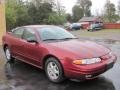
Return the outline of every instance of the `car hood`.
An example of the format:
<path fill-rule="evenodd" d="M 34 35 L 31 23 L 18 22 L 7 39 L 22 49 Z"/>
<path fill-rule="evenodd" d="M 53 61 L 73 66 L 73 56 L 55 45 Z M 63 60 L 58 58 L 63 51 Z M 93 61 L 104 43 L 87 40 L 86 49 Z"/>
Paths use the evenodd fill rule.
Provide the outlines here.
<path fill-rule="evenodd" d="M 48 44 L 51 45 L 57 49 L 57 48 L 62 50 L 64 52 L 60 52 L 62 53 L 69 52 L 69 54 L 73 54 L 78 56 L 80 58 L 90 58 L 99 57 L 104 55 L 110 52 L 111 51 L 107 48 L 94 42 L 89 41 L 77 40 L 65 40 L 67 41 L 53 42 Z"/>

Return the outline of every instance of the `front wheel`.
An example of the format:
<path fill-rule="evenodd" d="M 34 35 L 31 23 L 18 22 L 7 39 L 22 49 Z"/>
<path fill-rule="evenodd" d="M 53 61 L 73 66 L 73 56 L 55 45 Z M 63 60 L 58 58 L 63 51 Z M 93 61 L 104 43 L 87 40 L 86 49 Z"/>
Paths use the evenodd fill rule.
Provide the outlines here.
<path fill-rule="evenodd" d="M 7 61 L 8 62 L 13 63 L 14 62 L 14 58 L 12 57 L 10 49 L 7 47 L 5 49 L 5 54 Z"/>
<path fill-rule="evenodd" d="M 59 61 L 54 58 L 49 58 L 45 63 L 45 70 L 46 74 L 50 81 L 51 81 L 55 83 L 59 83 L 63 81 L 64 79 L 62 66 L 60 66 L 62 65 L 58 62 Z"/>

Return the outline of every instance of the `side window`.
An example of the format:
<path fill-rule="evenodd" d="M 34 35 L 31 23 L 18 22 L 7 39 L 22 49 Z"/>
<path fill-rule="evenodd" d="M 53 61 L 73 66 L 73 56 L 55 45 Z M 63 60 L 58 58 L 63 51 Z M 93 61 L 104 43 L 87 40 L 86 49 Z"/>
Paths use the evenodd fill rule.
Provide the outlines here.
<path fill-rule="evenodd" d="M 27 29 L 24 31 L 23 38 L 23 39 L 28 40 L 36 40 L 35 32 L 31 29 Z"/>
<path fill-rule="evenodd" d="M 24 28 L 20 28 L 16 29 L 12 32 L 14 36 L 19 37 L 17 38 L 22 38 L 23 32 L 24 32 Z"/>

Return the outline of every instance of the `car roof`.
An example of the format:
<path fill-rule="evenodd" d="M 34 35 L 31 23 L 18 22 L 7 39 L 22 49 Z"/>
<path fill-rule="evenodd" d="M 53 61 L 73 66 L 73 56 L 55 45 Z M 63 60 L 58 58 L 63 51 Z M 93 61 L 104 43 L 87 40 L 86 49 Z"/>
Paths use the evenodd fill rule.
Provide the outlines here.
<path fill-rule="evenodd" d="M 32 28 L 33 30 L 37 30 L 34 28 L 43 28 L 54 27 L 58 27 L 60 26 L 50 25 L 25 25 L 27 26 L 22 26 L 14 28 L 13 31 L 17 29 L 18 28 L 23 28 L 21 27 L 26 28 Z"/>
<path fill-rule="evenodd" d="M 53 27 L 55 25 L 26 25 L 28 26 L 24 26 L 22 27 L 30 28 L 34 28 L 41 27 L 39 28 L 44 27 Z"/>

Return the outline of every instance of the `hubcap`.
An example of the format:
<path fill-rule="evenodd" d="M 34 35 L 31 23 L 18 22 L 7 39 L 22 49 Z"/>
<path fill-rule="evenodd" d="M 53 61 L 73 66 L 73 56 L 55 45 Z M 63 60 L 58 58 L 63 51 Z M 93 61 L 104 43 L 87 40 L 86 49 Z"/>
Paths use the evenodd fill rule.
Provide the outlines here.
<path fill-rule="evenodd" d="M 51 80 L 52 79 L 55 80 L 53 79 L 58 79 L 59 75 L 59 70 L 57 65 L 55 65 L 57 64 L 53 62 L 49 62 L 47 66 L 47 72 Z"/>
<path fill-rule="evenodd" d="M 6 49 L 6 56 L 7 60 L 10 60 L 11 56 L 9 49 Z"/>

